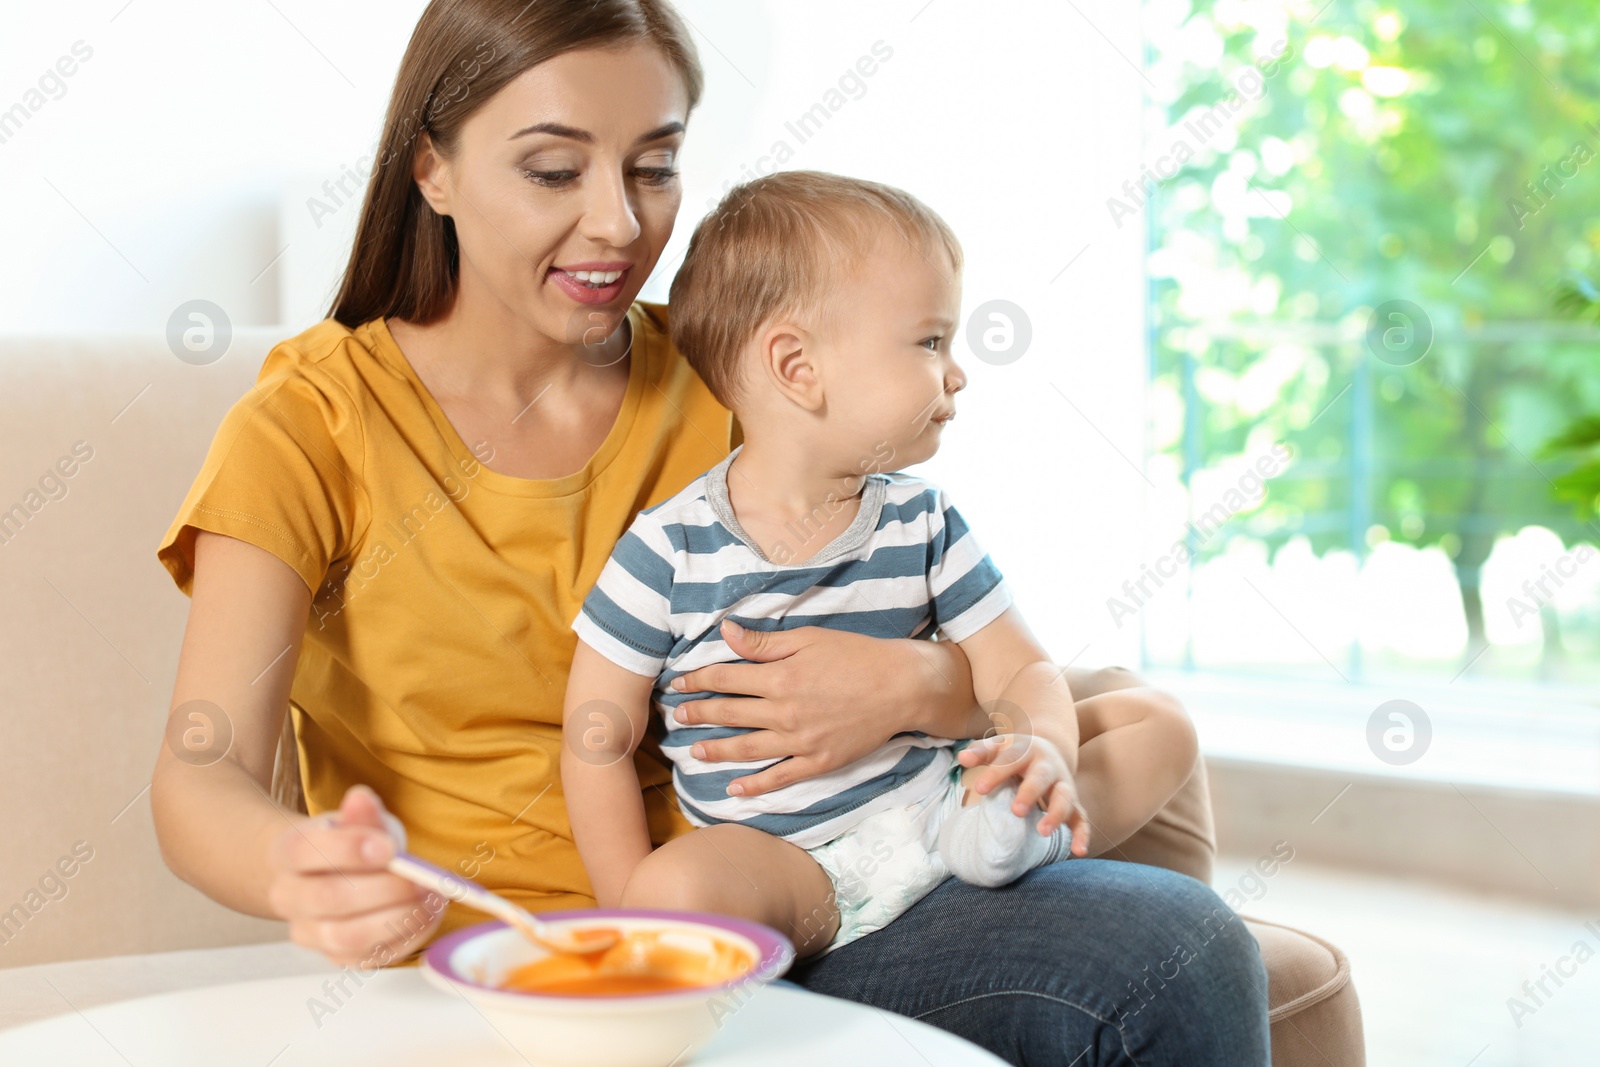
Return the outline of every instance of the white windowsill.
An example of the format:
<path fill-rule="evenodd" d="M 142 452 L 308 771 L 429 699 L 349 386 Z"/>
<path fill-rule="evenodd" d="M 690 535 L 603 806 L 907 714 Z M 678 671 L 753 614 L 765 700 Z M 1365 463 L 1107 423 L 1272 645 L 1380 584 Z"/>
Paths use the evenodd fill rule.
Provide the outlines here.
<path fill-rule="evenodd" d="M 1350 685 L 1340 681 L 1322 684 L 1285 679 L 1216 673 L 1151 670 L 1143 672 L 1152 684 L 1175 693 L 1185 704 L 1196 722 L 1202 750 L 1207 756 L 1397 779 L 1600 797 L 1600 704 L 1586 694 L 1533 687 L 1497 687 L 1463 680 L 1452 684 Z M 1394 767 L 1377 758 L 1367 744 L 1368 720 L 1380 705 L 1400 698 L 1422 707 L 1432 726 L 1432 739 L 1419 760 Z"/>

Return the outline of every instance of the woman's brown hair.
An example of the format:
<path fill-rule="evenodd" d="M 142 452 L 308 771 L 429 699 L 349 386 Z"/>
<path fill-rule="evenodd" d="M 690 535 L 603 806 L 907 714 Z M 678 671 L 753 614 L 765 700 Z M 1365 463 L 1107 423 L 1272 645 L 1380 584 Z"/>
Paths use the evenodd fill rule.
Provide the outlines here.
<path fill-rule="evenodd" d="M 446 159 L 455 153 L 462 124 L 502 87 L 533 66 L 567 52 L 586 47 L 617 47 L 639 42 L 655 44 L 682 73 L 691 113 L 703 92 L 703 74 L 691 37 L 667 0 L 433 0 L 422 14 L 400 65 L 345 273 L 329 315 L 349 328 L 383 315 L 426 325 L 442 316 L 453 302 L 460 260 L 453 221 L 432 211 L 415 184 L 411 166 L 419 136 L 425 132 Z"/>

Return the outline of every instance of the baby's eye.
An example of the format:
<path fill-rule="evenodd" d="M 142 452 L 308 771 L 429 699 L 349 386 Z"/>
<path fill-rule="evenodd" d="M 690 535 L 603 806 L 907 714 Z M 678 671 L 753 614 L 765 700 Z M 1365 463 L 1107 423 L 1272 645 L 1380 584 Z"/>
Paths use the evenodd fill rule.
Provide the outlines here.
<path fill-rule="evenodd" d="M 924 340 L 918 343 L 922 346 L 930 346 L 929 351 L 936 352 L 943 339 L 943 335 L 936 335 L 924 339 Z"/>

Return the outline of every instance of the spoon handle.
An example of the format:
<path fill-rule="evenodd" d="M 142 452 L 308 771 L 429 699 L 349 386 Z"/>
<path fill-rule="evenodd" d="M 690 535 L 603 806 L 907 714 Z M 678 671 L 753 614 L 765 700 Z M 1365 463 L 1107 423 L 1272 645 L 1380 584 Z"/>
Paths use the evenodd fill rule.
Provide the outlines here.
<path fill-rule="evenodd" d="M 536 927 L 536 923 L 530 915 L 512 903 L 447 870 L 406 852 L 398 852 L 389 861 L 388 868 L 391 872 L 420 886 L 436 891 L 449 900 L 460 902 L 498 918 L 518 928 Z"/>

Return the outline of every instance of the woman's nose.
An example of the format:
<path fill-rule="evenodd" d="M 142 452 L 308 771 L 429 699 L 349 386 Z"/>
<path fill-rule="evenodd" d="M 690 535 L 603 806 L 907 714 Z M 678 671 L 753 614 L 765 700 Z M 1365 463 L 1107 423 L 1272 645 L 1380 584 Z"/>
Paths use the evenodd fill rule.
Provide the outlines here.
<path fill-rule="evenodd" d="M 598 244 L 605 244 L 618 249 L 631 245 L 641 232 L 637 218 L 630 202 L 625 177 L 619 172 L 611 172 L 590 184 L 588 201 L 580 228 L 585 236 Z"/>

